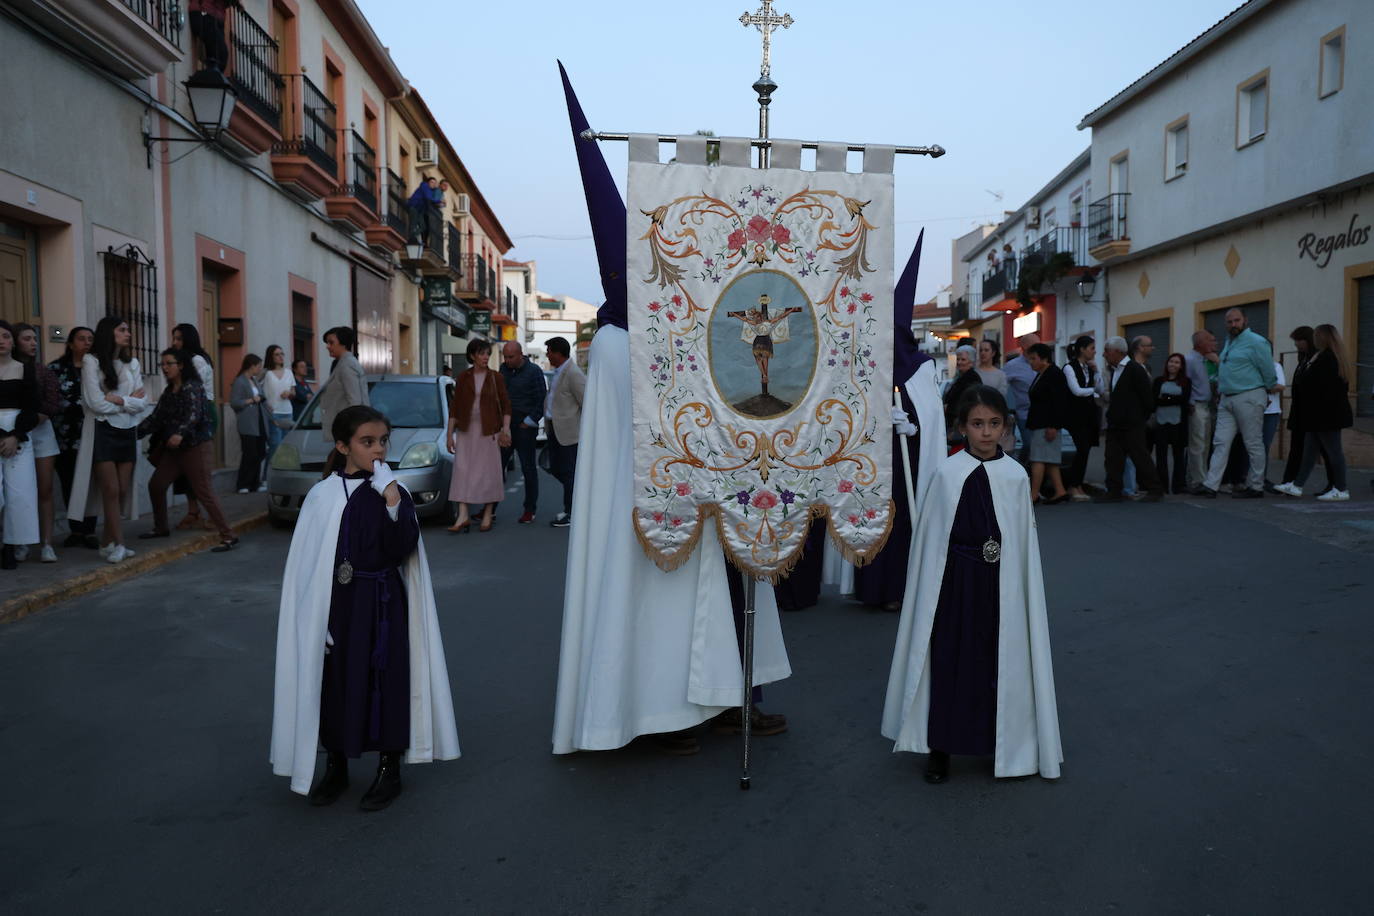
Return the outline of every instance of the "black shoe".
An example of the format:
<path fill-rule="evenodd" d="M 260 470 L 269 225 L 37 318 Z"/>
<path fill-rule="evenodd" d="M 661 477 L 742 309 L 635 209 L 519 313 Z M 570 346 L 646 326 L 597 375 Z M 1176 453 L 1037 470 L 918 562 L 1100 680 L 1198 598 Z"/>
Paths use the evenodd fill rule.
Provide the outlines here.
<path fill-rule="evenodd" d="M 79 532 L 71 532 L 63 542 L 64 548 L 71 548 L 83 546 L 85 534 Z"/>
<path fill-rule="evenodd" d="M 1237 499 L 1254 499 L 1263 498 L 1264 494 L 1262 490 L 1258 490 L 1246 488 L 1240 488 L 1233 491 L 1232 498 Z"/>
<path fill-rule="evenodd" d="M 949 773 L 949 753 L 932 749 L 928 757 L 927 765 L 924 775 L 925 781 L 932 784 L 940 784 L 947 781 Z"/>
<path fill-rule="evenodd" d="M 13 570 L 17 568 L 17 562 L 14 545 L 5 544 L 0 549 L 0 569 L 9 570 Z"/>
<path fill-rule="evenodd" d="M 565 528 L 570 526 L 571 522 L 571 517 L 569 513 L 561 512 L 551 521 L 551 527 L 560 528 Z"/>
<path fill-rule="evenodd" d="M 82 544 L 85 547 L 89 549 L 98 549 L 102 546 L 99 537 L 94 534 L 88 533 L 83 535 Z"/>
<path fill-rule="evenodd" d="M 138 539 L 146 540 L 160 538 L 166 538 L 170 537 L 170 531 L 165 531 L 152 530 L 138 534 Z"/>
<path fill-rule="evenodd" d="M 233 537 L 224 541 L 212 548 L 210 552 L 217 552 L 221 553 L 230 551 L 238 545 L 240 539 L 237 537 Z"/>
<path fill-rule="evenodd" d="M 400 776 L 401 753 L 381 753 L 379 766 L 375 780 L 360 801 L 360 809 L 367 811 L 379 811 L 390 805 L 401 793 L 402 787 Z"/>
<path fill-rule="evenodd" d="M 1217 498 L 1217 491 L 1211 489 L 1205 486 L 1198 486 L 1188 491 L 1191 496 L 1209 499 L 1213 499 Z"/>
<path fill-rule="evenodd" d="M 1164 495 L 1162 491 L 1152 491 L 1138 497 L 1137 502 L 1160 502 L 1164 500 Z"/>
<path fill-rule="evenodd" d="M 312 806 L 324 806 L 333 803 L 348 788 L 348 758 L 342 753 L 328 752 L 326 760 L 325 769 L 319 778 L 311 788 L 307 797 Z"/>

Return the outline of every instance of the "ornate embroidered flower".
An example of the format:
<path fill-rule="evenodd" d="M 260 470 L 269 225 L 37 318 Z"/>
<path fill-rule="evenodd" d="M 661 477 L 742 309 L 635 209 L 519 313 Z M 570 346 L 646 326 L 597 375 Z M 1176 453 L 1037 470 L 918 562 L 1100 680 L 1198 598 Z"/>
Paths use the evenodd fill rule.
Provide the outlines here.
<path fill-rule="evenodd" d="M 690 495 L 692 491 L 690 485 L 685 482 L 680 482 L 675 485 L 675 489 L 678 496 L 682 496 L 684 497 Z"/>
<path fill-rule="evenodd" d="M 764 510 L 768 510 L 778 505 L 778 499 L 776 495 L 770 491 L 766 490 L 760 490 L 754 496 L 751 502 L 754 507 Z"/>
<path fill-rule="evenodd" d="M 648 308 L 651 312 L 655 312 L 659 311 L 662 307 L 658 301 L 654 301 L 649 304 Z"/>
<path fill-rule="evenodd" d="M 741 249 L 745 246 L 746 242 L 745 234 L 743 230 L 736 230 L 727 237 L 727 246 L 730 250 Z"/>
<path fill-rule="evenodd" d="M 677 316 L 674 311 L 667 312 L 667 316 L 670 321 L 676 321 Z M 853 308 L 851 305 L 851 310 Z"/>
<path fill-rule="evenodd" d="M 850 314 L 855 314 L 857 306 L 852 302 L 847 305 L 847 312 Z M 671 312 L 669 317 L 672 317 Z"/>
<path fill-rule="evenodd" d="M 677 306 L 681 305 L 683 301 L 680 295 L 675 294 L 671 298 L 672 303 Z"/>
<path fill-rule="evenodd" d="M 735 495 L 737 502 L 741 505 L 747 505 L 750 501 L 750 495 L 748 491 L 742 490 Z"/>
<path fill-rule="evenodd" d="M 687 358 L 689 362 L 694 362 L 696 358 L 695 354 L 690 354 Z"/>
<path fill-rule="evenodd" d="M 837 488 L 840 493 L 848 493 L 852 492 L 854 488 L 853 480 L 843 479 L 839 481 Z"/>
<path fill-rule="evenodd" d="M 849 286 L 843 286 L 840 290 L 840 297 L 848 297 L 851 292 Z"/>
<path fill-rule="evenodd" d="M 662 523 L 664 519 L 664 512 L 655 512 L 651 515 L 655 523 Z"/>
<path fill-rule="evenodd" d="M 755 215 L 749 220 L 745 230 L 749 241 L 760 242 L 768 240 L 770 236 L 771 224 L 767 219 L 759 215 Z"/>
<path fill-rule="evenodd" d="M 782 224 L 778 224 L 773 227 L 771 235 L 774 242 L 780 245 L 786 245 L 790 240 L 790 230 Z"/>
<path fill-rule="evenodd" d="M 873 298 L 872 294 L 865 292 L 860 295 L 860 300 L 866 303 L 871 302 Z"/>
<path fill-rule="evenodd" d="M 869 367 L 875 368 L 876 366 L 876 361 L 870 359 L 868 363 Z"/>
<path fill-rule="evenodd" d="M 766 203 L 771 206 L 777 203 L 778 198 L 771 195 L 766 198 Z"/>
<path fill-rule="evenodd" d="M 753 197 L 756 199 L 762 198 L 764 192 L 760 189 L 756 189 L 751 192 Z"/>
<path fill-rule="evenodd" d="M 704 261 L 704 265 L 707 267 L 711 267 L 714 266 L 714 259 L 710 258 L 706 258 Z"/>
<path fill-rule="evenodd" d="M 673 517 L 671 520 L 671 525 L 674 527 L 679 527 L 683 520 L 679 517 Z"/>
<path fill-rule="evenodd" d="M 676 367 L 676 371 L 680 372 L 684 371 L 684 366 L 682 363 L 678 363 Z"/>
<path fill-rule="evenodd" d="M 866 510 L 864 514 L 866 518 L 871 519 L 876 518 L 877 513 L 875 509 L 870 508 Z"/>
<path fill-rule="evenodd" d="M 859 516 L 852 514 L 848 516 L 848 520 L 850 523 L 855 525 L 859 524 Z"/>
<path fill-rule="evenodd" d="M 781 502 L 785 505 L 792 505 L 795 499 L 795 495 L 792 491 L 784 489 L 779 495 Z"/>
<path fill-rule="evenodd" d="M 814 261 L 816 254 L 814 251 L 807 251 L 806 254 L 806 259 L 809 261 Z"/>
<path fill-rule="evenodd" d="M 827 365 L 830 367 L 834 367 L 836 364 L 836 360 L 832 358 L 827 360 Z"/>

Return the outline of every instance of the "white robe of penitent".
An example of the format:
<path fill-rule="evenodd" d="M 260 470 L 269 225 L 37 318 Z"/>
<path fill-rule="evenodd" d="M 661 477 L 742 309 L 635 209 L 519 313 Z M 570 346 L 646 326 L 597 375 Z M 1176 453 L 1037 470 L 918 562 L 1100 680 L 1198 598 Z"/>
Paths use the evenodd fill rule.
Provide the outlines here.
<path fill-rule="evenodd" d="M 928 728 L 931 679 L 929 652 L 932 627 L 941 590 L 951 530 L 965 481 L 980 465 L 986 469 L 996 518 L 1002 537 L 999 574 L 999 624 L 994 773 L 997 778 L 1038 774 L 1057 779 L 1063 759 L 1058 720 L 1040 553 L 1027 476 L 1021 465 L 1008 455 L 983 463 L 964 450 L 942 461 L 926 495 L 913 543 L 906 590 L 883 713 L 882 734 L 895 742 L 894 751 L 928 753 Z"/>
<path fill-rule="evenodd" d="M 947 445 L 944 412 L 934 360 L 927 360 L 902 384 L 916 411 L 913 420 L 919 432 L 918 454 L 919 461 L 914 473 L 915 479 L 909 491 L 914 494 L 916 513 L 912 516 L 913 521 L 918 518 L 929 486 L 947 453 Z M 854 566 L 842 556 L 831 541 L 827 538 L 822 578 L 824 584 L 838 586 L 840 595 L 847 596 L 854 593 Z M 900 459 L 891 470 L 894 475 L 906 473 Z M 916 549 L 914 536 L 911 550 Z"/>
<path fill-rule="evenodd" d="M 283 578 L 277 644 L 273 722 L 269 757 L 275 775 L 291 777 L 291 790 L 304 795 L 309 791 L 317 758 L 323 668 L 339 531 L 347 497 L 334 474 L 312 487 L 304 502 L 294 531 Z M 404 759 L 408 764 L 459 758 L 460 752 L 449 682 L 428 563 L 422 538 L 401 571 L 407 597 L 410 692 L 410 743 Z M 348 495 L 359 486 L 371 485 L 366 479 L 345 480 Z"/>
<path fill-rule="evenodd" d="M 663 572 L 646 556 L 633 531 L 633 448 L 628 333 L 608 324 L 593 339 L 580 433 L 578 468 L 568 554 L 563 623 L 553 736 L 554 754 L 620 748 L 638 736 L 687 729 L 743 701 L 743 677 L 722 550 L 712 525 L 707 525 L 691 558 L 674 572 Z M 755 684 L 767 684 L 791 675 L 772 588 L 756 588 Z"/>

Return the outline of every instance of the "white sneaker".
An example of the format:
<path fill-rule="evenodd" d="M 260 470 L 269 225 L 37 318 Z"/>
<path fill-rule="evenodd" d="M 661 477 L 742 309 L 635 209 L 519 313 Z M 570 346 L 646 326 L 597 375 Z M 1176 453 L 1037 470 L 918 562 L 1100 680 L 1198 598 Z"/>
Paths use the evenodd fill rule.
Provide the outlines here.
<path fill-rule="evenodd" d="M 241 495 L 249 493 L 249 490 L 246 488 L 238 488 L 237 493 Z"/>
<path fill-rule="evenodd" d="M 42 546 L 40 558 L 42 563 L 52 563 L 57 562 L 58 558 L 54 550 L 51 545 L 45 544 Z"/>
<path fill-rule="evenodd" d="M 119 544 L 115 544 L 110 552 L 105 558 L 110 564 L 117 564 L 123 561 L 131 555 L 131 551 Z"/>
<path fill-rule="evenodd" d="M 1273 488 L 1275 492 L 1294 497 L 1300 497 L 1304 494 L 1302 488 L 1291 482 L 1284 482 L 1277 485 Z"/>
<path fill-rule="evenodd" d="M 16 545 L 14 548 L 14 554 L 16 562 L 23 562 L 27 560 L 29 553 L 29 549 L 27 545 Z"/>
<path fill-rule="evenodd" d="M 113 550 L 119 545 L 113 542 L 111 543 L 100 547 L 98 553 L 102 558 L 107 559 Z"/>
<path fill-rule="evenodd" d="M 260 484 L 255 492 L 267 492 L 267 484 Z"/>
<path fill-rule="evenodd" d="M 1348 501 L 1350 497 L 1350 492 L 1333 488 L 1315 498 L 1320 501 Z"/>

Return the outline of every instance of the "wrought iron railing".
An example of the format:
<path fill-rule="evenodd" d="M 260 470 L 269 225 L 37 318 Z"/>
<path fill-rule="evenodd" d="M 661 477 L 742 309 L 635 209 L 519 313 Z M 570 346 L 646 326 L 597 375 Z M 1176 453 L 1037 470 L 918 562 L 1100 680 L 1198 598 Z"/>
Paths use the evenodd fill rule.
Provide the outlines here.
<path fill-rule="evenodd" d="M 349 181 L 338 189 L 339 193 L 354 198 L 374 212 L 377 212 L 377 180 L 376 157 L 373 149 L 356 131 L 348 130 L 347 136 L 350 147 L 346 177 Z"/>
<path fill-rule="evenodd" d="M 160 349 L 157 272 L 156 264 L 137 246 L 131 244 L 118 250 L 112 246 L 99 254 L 103 264 L 106 314 L 118 316 L 128 323 L 132 338 L 132 349 L 144 372 L 150 374 L 156 371 Z"/>
<path fill-rule="evenodd" d="M 1057 254 L 1066 253 L 1071 254 L 1075 266 L 1084 266 L 1087 262 L 1087 234 L 1082 227 L 1057 227 L 1048 231 L 1021 252 L 1021 270 L 1042 266 Z"/>
<path fill-rule="evenodd" d="M 950 317 L 951 325 L 957 325 L 967 320 L 969 316 L 970 310 L 969 300 L 965 297 L 961 297 L 951 302 Z"/>
<path fill-rule="evenodd" d="M 279 50 L 277 42 L 239 5 L 228 9 L 229 40 L 231 48 L 228 78 L 238 91 L 238 100 L 280 132 L 281 126 L 283 79 L 278 69 Z"/>
<path fill-rule="evenodd" d="M 387 225 L 394 231 L 408 239 L 411 235 L 409 226 L 410 218 L 406 203 L 407 199 L 403 180 L 388 168 L 385 173 L 386 195 L 386 212 L 384 218 Z"/>
<path fill-rule="evenodd" d="M 180 46 L 182 4 L 176 0 L 123 0 L 124 5 L 176 47 Z"/>
<path fill-rule="evenodd" d="M 1089 208 L 1088 247 L 1094 248 L 1110 242 L 1129 239 L 1128 222 L 1128 203 L 1129 193 L 1113 193 L 1091 204 Z"/>
<path fill-rule="evenodd" d="M 992 271 L 984 274 L 982 285 L 982 298 L 984 302 L 989 302 L 1002 295 L 1014 287 L 1011 277 L 1014 272 L 1014 267 L 1009 265 L 1000 265 Z"/>
<path fill-rule="evenodd" d="M 461 249 L 461 231 L 455 226 L 449 223 L 446 227 L 447 243 L 447 264 L 453 269 L 461 272 L 463 263 Z"/>
<path fill-rule="evenodd" d="M 494 265 L 488 268 L 488 280 L 486 293 L 487 298 L 496 299 L 499 295 L 499 291 L 497 281 L 497 274 Z"/>
<path fill-rule="evenodd" d="M 293 135 L 290 139 L 274 144 L 274 152 L 296 155 L 304 155 L 330 175 L 337 175 L 337 110 L 333 103 L 303 74 L 292 74 L 287 79 L 299 80 L 301 85 L 299 110 L 293 120 Z M 292 108 L 297 109 L 293 91 Z"/>

